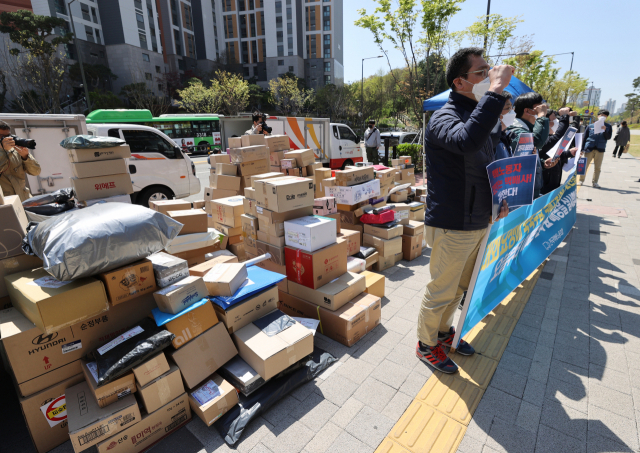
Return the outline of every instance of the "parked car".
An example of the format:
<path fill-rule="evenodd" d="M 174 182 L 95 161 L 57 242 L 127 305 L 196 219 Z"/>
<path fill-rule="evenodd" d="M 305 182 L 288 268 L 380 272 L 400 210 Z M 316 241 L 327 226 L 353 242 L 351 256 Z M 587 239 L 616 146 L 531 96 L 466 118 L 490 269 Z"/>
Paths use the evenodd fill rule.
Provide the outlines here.
<path fill-rule="evenodd" d="M 385 153 L 385 149 L 384 142 L 385 137 L 399 137 L 399 144 L 409 144 L 417 142 L 419 133 L 417 132 L 385 132 L 381 134 L 382 143 L 378 148 L 378 153 L 381 158 L 384 158 Z M 389 156 L 393 155 L 391 148 L 389 151 Z"/>

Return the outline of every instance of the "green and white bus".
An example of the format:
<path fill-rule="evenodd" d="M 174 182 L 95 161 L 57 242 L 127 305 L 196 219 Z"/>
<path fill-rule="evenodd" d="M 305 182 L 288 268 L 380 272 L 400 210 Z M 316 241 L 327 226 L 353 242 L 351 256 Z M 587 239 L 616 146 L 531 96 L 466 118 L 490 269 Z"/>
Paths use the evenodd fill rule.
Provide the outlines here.
<path fill-rule="evenodd" d="M 111 123 L 124 124 L 129 123 L 153 127 L 161 131 L 173 140 L 183 151 L 195 154 L 209 154 L 210 152 L 219 153 L 222 146 L 221 131 L 219 115 L 213 114 L 169 114 L 153 117 L 149 110 L 135 110 L 120 109 L 116 110 L 95 110 L 86 117 L 87 124 L 100 124 Z"/>

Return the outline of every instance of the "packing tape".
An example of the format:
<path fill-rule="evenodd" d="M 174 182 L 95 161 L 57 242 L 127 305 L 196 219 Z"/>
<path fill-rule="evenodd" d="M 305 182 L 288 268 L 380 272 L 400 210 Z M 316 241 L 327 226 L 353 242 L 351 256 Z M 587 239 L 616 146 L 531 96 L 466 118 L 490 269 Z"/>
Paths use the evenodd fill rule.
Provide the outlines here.
<path fill-rule="evenodd" d="M 365 323 L 368 323 L 370 318 L 369 309 L 369 307 L 368 306 L 365 310 Z"/>
<path fill-rule="evenodd" d="M 158 394 L 161 404 L 161 405 L 165 405 L 169 400 L 171 396 L 171 392 L 168 382 L 167 384 L 167 379 L 161 379 L 157 382 L 158 388 Z"/>
<path fill-rule="evenodd" d="M 294 355 L 289 358 L 289 365 L 290 365 L 294 364 L 297 360 L 297 356 L 295 355 Z"/>
<path fill-rule="evenodd" d="M 322 323 L 320 315 L 320 309 L 319 311 L 320 306 L 317 306 L 317 313 L 319 322 L 319 326 L 321 334 L 324 334 L 323 330 Z"/>

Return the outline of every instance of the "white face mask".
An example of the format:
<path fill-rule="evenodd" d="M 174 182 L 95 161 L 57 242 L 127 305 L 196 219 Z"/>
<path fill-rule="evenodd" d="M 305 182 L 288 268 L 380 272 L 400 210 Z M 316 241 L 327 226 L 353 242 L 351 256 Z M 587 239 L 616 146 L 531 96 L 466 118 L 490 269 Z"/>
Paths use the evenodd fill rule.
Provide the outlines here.
<path fill-rule="evenodd" d="M 552 133 L 555 133 L 559 125 L 559 120 L 556 118 L 552 123 L 550 127 Z"/>
<path fill-rule="evenodd" d="M 489 90 L 490 86 L 490 79 L 488 76 L 487 78 L 473 86 L 472 91 L 477 101 L 480 101 L 487 91 Z"/>
<path fill-rule="evenodd" d="M 514 110 L 512 110 L 507 113 L 502 115 L 502 121 L 506 127 L 508 127 L 512 125 L 515 120 L 516 116 L 516 114 Z"/>

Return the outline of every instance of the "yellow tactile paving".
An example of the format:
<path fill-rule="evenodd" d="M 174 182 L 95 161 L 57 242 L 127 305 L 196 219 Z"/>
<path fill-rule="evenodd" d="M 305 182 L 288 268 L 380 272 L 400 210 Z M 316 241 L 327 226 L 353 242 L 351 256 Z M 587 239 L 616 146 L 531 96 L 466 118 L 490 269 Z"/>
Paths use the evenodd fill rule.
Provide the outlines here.
<path fill-rule="evenodd" d="M 375 453 L 409 453 L 409 451 L 400 445 L 393 441 L 388 438 L 385 438 L 378 448 Z"/>
<path fill-rule="evenodd" d="M 513 318 L 518 319 L 522 313 L 524 309 L 526 304 L 522 303 L 520 299 L 514 297 L 513 299 L 507 302 L 503 302 L 494 309 L 494 314 L 504 315 Z"/>
<path fill-rule="evenodd" d="M 503 316 L 493 313 L 489 313 L 478 325 L 482 327 L 482 328 L 499 335 L 509 337 L 514 329 L 517 321 L 517 319 L 507 316 Z"/>
<path fill-rule="evenodd" d="M 449 355 L 459 367 L 459 370 L 457 374 L 460 378 L 467 380 L 485 390 L 488 385 L 499 362 L 479 354 L 475 354 L 471 356 L 465 356 L 455 353 L 450 353 Z"/>
<path fill-rule="evenodd" d="M 473 329 L 465 337 L 466 341 L 472 344 L 477 353 L 498 361 L 501 357 L 508 344 L 509 338 L 486 330 L 483 330 L 481 326 L 477 326 Z"/>
<path fill-rule="evenodd" d="M 439 375 L 434 379 L 430 379 L 421 390 L 416 397 L 416 399 L 438 410 L 453 419 L 466 425 L 469 424 L 472 415 L 479 403 L 484 392 L 484 390 L 458 375 Z"/>

